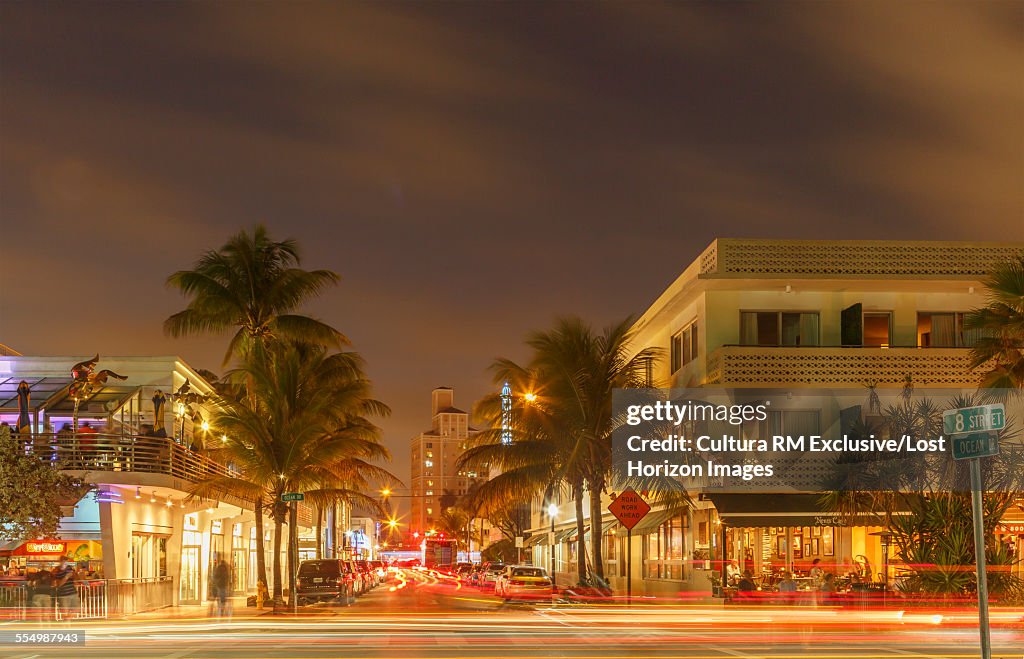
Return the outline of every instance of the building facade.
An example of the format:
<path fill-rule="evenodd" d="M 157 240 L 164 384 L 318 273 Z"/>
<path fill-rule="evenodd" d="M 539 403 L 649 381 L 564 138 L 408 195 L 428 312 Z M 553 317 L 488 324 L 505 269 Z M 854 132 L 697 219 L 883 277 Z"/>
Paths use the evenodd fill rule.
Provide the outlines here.
<path fill-rule="evenodd" d="M 970 349 L 979 334 L 965 327 L 965 314 L 985 304 L 984 278 L 997 264 L 1024 252 L 1024 243 L 768 240 L 718 239 L 705 249 L 638 319 L 634 326 L 634 348 L 659 347 L 666 357 L 653 365 L 652 380 L 662 387 L 752 391 L 785 388 L 794 392 L 847 389 L 863 400 L 866 388 L 918 387 L 952 392 L 974 389 L 980 376 L 970 369 Z M 885 560 L 881 528 L 823 511 L 816 496 L 796 493 L 750 494 L 719 493 L 697 489 L 691 508 L 677 513 L 655 509 L 632 531 L 633 592 L 656 595 L 709 590 L 709 577 L 728 559 L 753 572 L 798 568 L 816 558 L 839 568 L 845 561 L 865 563 L 876 573 Z M 625 531 L 605 512 L 603 547 L 606 573 L 620 590 L 625 582 Z M 808 410 L 773 411 L 768 421 L 772 429 L 810 434 L 836 422 Z M 575 567 L 574 524 L 568 519 L 555 521 L 555 564 L 565 580 Z M 547 566 L 550 560 L 550 520 L 544 516 L 544 502 L 534 502 L 532 545 L 534 563 Z M 1019 555 L 1024 555 L 1024 535 L 1012 539 Z M 1004 525 L 1007 536 L 1020 527 L 1011 520 Z M 564 517 L 571 518 L 571 509 L 563 503 Z"/>
<path fill-rule="evenodd" d="M 0 356 L 0 419 L 15 428 L 24 413 L 30 420 L 30 428 L 17 433 L 26 449 L 83 478 L 94 490 L 65 510 L 56 537 L 15 543 L 0 548 L 1 559 L 24 568 L 52 566 L 63 555 L 70 555 L 107 583 L 123 612 L 179 604 L 199 603 L 207 599 L 207 577 L 217 557 L 230 563 L 234 594 L 255 591 L 257 577 L 256 528 L 251 504 L 230 496 L 205 500 L 189 498 L 189 488 L 206 477 L 239 473 L 210 456 L 222 437 L 214 424 L 215 410 L 210 403 L 174 395 L 184 389 L 204 397 L 214 392 L 210 384 L 178 357 L 101 357 L 97 368 L 111 370 L 125 379 L 111 378 L 79 401 L 76 409 L 70 394 L 72 366 L 87 357 L 40 357 L 9 354 Z M 310 510 L 300 507 L 300 535 L 303 540 L 313 538 Z M 272 565 L 272 521 L 264 517 L 266 566 Z M 27 401 L 18 401 L 16 391 L 24 382 L 31 391 Z"/>
<path fill-rule="evenodd" d="M 408 531 L 410 535 L 425 535 L 435 529 L 444 507 L 454 505 L 457 498 L 465 494 L 474 483 L 485 479 L 487 475 L 468 470 L 460 470 L 457 463 L 475 429 L 470 426 L 468 413 L 454 406 L 454 391 L 447 387 L 438 387 L 431 392 L 431 427 L 412 439 L 410 443 L 411 457 L 411 511 Z"/>

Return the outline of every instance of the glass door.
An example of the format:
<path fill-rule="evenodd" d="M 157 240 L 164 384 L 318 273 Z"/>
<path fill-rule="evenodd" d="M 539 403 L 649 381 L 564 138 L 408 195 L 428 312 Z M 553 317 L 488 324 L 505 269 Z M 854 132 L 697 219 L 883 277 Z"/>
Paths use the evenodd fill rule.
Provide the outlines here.
<path fill-rule="evenodd" d="M 181 604 L 200 604 L 201 564 L 200 554 L 201 546 L 183 546 L 181 557 L 181 573 L 179 599 Z"/>

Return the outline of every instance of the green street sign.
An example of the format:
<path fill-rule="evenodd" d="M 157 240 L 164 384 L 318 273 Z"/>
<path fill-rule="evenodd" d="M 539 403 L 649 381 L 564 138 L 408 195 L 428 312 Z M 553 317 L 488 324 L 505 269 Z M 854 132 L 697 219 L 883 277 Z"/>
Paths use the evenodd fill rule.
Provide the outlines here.
<path fill-rule="evenodd" d="M 972 459 L 997 455 L 999 453 L 998 434 L 994 432 L 984 432 L 950 437 L 953 458 L 957 460 Z"/>
<path fill-rule="evenodd" d="M 1002 429 L 1005 424 L 1005 416 L 1004 405 L 1000 403 L 945 411 L 943 417 L 944 433 L 949 435 L 977 433 Z"/>
<path fill-rule="evenodd" d="M 304 493 L 283 493 L 281 496 L 281 500 L 284 502 L 299 501 L 304 501 Z"/>

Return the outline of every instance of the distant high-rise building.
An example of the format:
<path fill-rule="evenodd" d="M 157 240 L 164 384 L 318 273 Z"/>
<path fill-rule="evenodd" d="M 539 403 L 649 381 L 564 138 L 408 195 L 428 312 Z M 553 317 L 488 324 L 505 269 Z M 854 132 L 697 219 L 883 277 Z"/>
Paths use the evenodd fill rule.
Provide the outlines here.
<path fill-rule="evenodd" d="M 434 528 L 442 512 L 442 505 L 451 505 L 457 497 L 464 495 L 473 482 L 486 479 L 486 474 L 472 471 L 460 471 L 457 466 L 458 459 L 467 447 L 467 440 L 477 431 L 469 426 L 469 413 L 454 407 L 454 391 L 448 387 L 440 387 L 433 390 L 431 396 L 431 427 L 411 440 L 411 479 L 412 501 L 409 531 L 424 533 Z"/>

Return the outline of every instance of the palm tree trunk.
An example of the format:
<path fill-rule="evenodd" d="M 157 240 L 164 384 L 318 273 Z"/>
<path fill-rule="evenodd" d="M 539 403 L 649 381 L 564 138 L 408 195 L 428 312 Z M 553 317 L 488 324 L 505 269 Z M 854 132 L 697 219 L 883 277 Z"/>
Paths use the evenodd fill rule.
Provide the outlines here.
<path fill-rule="evenodd" d="M 295 584 L 295 580 L 297 568 L 297 546 L 298 542 L 297 523 L 297 506 L 293 501 L 289 506 L 288 520 L 289 530 L 288 555 L 289 604 L 294 610 L 296 601 Z"/>
<path fill-rule="evenodd" d="M 339 555 L 337 545 L 337 503 L 332 501 L 330 512 L 328 519 L 330 525 L 331 553 L 330 558 L 337 558 Z"/>
<path fill-rule="evenodd" d="M 283 516 L 279 514 L 278 507 L 278 503 L 274 505 L 274 522 L 275 526 L 273 544 L 273 599 L 275 612 L 283 603 L 283 597 L 281 579 L 281 546 L 282 536 Z"/>
<path fill-rule="evenodd" d="M 587 572 L 586 561 L 585 526 L 582 482 L 573 487 L 573 495 L 576 515 L 577 533 L 577 570 L 578 580 L 581 584 L 586 581 Z"/>
<path fill-rule="evenodd" d="M 602 503 L 601 496 L 603 488 L 600 484 L 591 484 L 590 491 L 590 508 L 591 530 L 592 536 L 591 541 L 594 570 L 596 575 L 603 580 L 604 576 L 602 549 L 603 531 L 602 508 Z"/>
<path fill-rule="evenodd" d="M 316 508 L 316 552 L 315 557 L 319 560 L 324 557 L 323 546 L 323 515 L 324 511 L 322 507 L 318 505 Z"/>
<path fill-rule="evenodd" d="M 267 584 L 264 533 L 263 516 L 263 501 L 261 496 L 254 506 L 256 537 L 257 582 L 262 581 L 263 584 Z"/>

